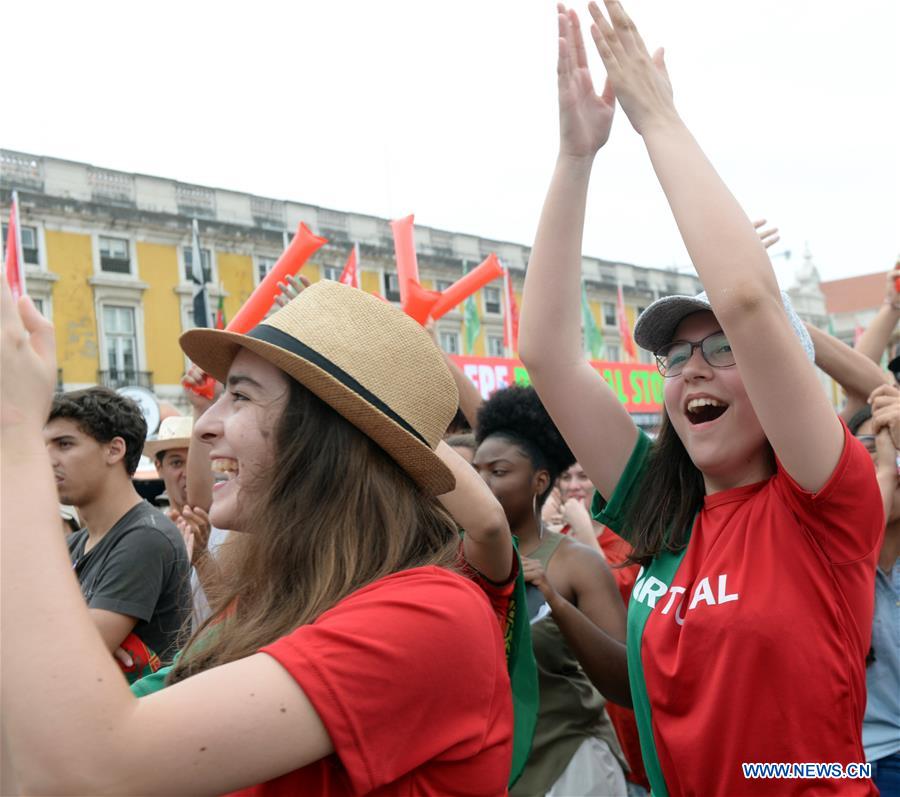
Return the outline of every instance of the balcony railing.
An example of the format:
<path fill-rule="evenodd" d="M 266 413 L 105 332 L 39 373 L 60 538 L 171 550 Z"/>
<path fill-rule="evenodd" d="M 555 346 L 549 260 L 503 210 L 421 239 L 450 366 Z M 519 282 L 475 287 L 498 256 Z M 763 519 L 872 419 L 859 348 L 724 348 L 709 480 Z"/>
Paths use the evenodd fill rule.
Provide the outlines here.
<path fill-rule="evenodd" d="M 98 371 L 98 384 L 109 388 L 116 389 L 127 386 L 137 386 L 144 387 L 149 389 L 153 389 L 152 372 L 121 370 L 112 369 Z"/>

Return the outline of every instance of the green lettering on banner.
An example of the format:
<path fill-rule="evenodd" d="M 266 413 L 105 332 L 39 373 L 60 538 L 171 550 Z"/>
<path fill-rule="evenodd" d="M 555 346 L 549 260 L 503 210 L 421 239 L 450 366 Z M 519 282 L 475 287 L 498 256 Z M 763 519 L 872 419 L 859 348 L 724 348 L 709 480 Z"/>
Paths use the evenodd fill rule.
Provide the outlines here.
<path fill-rule="evenodd" d="M 622 375 L 621 370 L 618 369 L 614 370 L 607 368 L 601 372 L 604 378 L 616 394 L 619 401 L 623 404 L 627 404 L 628 400 L 624 391 Z"/>
<path fill-rule="evenodd" d="M 629 380 L 632 391 L 632 396 L 631 401 L 635 404 L 643 404 L 648 402 L 649 394 L 648 380 L 649 373 L 635 370 L 630 373 Z"/>
<path fill-rule="evenodd" d="M 531 384 L 529 375 L 527 371 L 524 367 L 518 366 L 514 368 L 514 380 L 516 384 L 527 387 Z"/>

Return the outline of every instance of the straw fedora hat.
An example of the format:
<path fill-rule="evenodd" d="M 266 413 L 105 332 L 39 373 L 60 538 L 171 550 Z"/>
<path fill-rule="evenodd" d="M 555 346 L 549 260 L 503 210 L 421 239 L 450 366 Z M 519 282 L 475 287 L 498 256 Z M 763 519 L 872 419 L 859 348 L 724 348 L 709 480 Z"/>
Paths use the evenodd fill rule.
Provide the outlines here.
<path fill-rule="evenodd" d="M 189 447 L 192 433 L 193 421 L 190 416 L 171 416 L 164 419 L 156 436 L 146 441 L 143 450 L 143 455 L 152 459 L 158 454 L 167 450 Z"/>
<path fill-rule="evenodd" d="M 222 330 L 192 329 L 179 338 L 185 354 L 206 372 L 223 383 L 233 360 L 241 347 L 253 352 L 293 377 L 379 445 L 429 494 L 439 495 L 455 488 L 455 478 L 434 451 L 458 407 L 458 391 L 441 353 L 421 326 L 396 308 L 356 288 L 322 280 L 306 289 L 288 304 L 245 335 Z"/>

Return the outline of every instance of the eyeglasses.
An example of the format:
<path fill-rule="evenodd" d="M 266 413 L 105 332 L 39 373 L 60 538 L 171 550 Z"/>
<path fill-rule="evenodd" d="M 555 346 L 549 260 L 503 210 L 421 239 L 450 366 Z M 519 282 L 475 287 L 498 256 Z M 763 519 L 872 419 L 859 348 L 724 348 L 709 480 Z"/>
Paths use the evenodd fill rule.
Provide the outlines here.
<path fill-rule="evenodd" d="M 685 365 L 693 355 L 694 349 L 699 348 L 704 359 L 710 366 L 718 368 L 730 367 L 736 364 L 733 352 L 724 332 L 718 331 L 707 336 L 698 342 L 684 341 L 674 341 L 655 353 L 658 370 L 665 377 L 674 377 L 681 373 Z"/>

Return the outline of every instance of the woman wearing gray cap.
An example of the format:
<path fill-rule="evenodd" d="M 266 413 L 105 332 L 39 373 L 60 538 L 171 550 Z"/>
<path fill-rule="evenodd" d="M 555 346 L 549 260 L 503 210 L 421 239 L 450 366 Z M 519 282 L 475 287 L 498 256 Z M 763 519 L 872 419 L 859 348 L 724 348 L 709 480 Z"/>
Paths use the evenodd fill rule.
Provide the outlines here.
<path fill-rule="evenodd" d="M 601 96 L 594 93 L 577 16 L 560 6 L 559 70 L 560 151 L 529 264 L 523 304 L 520 352 L 541 398 L 598 490 L 593 506 L 599 520 L 629 539 L 643 568 L 629 604 L 627 653 L 630 689 L 652 794 L 873 793 L 865 772 L 860 730 L 865 700 L 864 660 L 871 626 L 874 568 L 883 516 L 875 476 L 866 452 L 836 416 L 817 380 L 808 336 L 779 291 L 770 262 L 753 227 L 676 112 L 661 49 L 650 56 L 633 22 L 616 0 L 606 0 L 606 15 L 592 2 L 592 35 L 609 77 Z M 645 310 L 635 329 L 636 342 L 654 353 L 666 383 L 662 428 L 656 442 L 642 434 L 599 374 L 583 358 L 578 321 L 580 253 L 586 194 L 594 155 L 606 141 L 617 101 L 644 142 L 706 293 L 662 298 Z M 597 630 L 596 648 L 606 657 L 617 655 L 615 646 Z M 553 613 L 578 611 L 560 600 Z M 782 770 L 755 768 L 778 762 Z M 809 762 L 826 762 L 827 766 L 803 768 Z"/>

